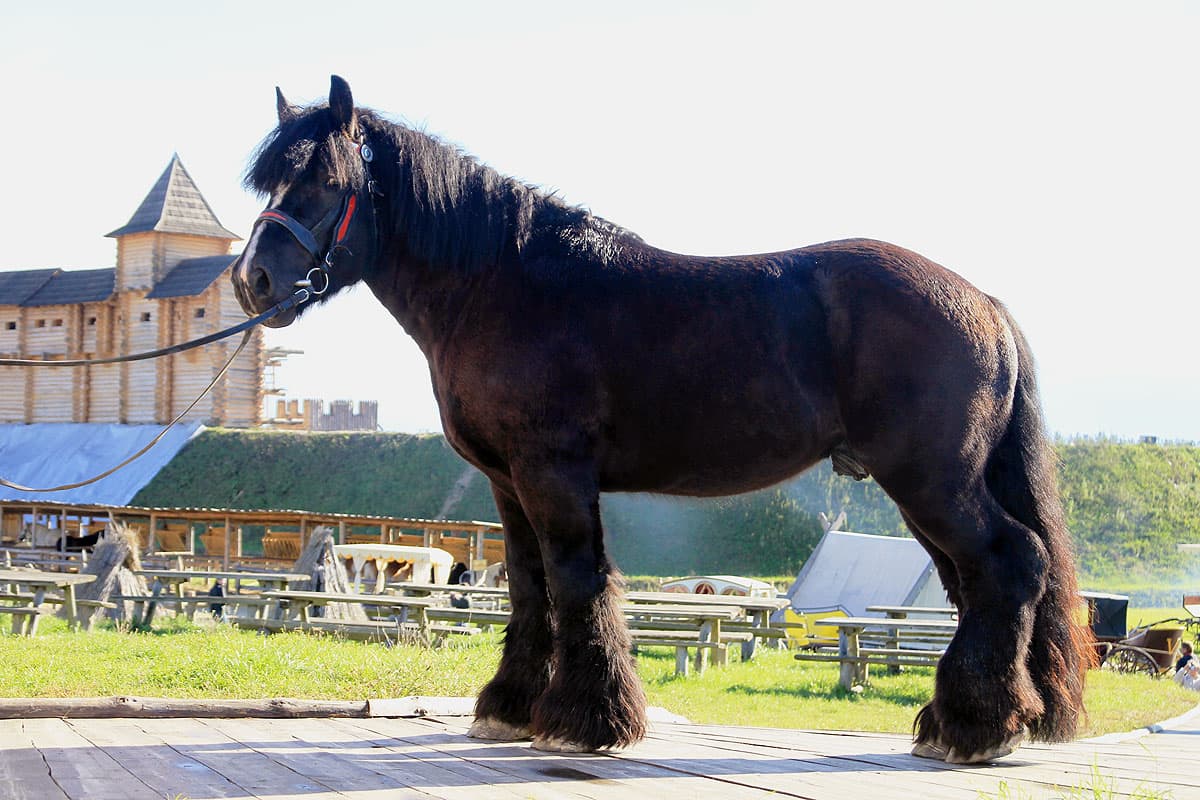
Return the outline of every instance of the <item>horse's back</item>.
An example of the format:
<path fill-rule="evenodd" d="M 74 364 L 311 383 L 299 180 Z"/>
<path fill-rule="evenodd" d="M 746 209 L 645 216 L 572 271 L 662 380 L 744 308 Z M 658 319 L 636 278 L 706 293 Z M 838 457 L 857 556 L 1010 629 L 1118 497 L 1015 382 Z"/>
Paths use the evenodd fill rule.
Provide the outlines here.
<path fill-rule="evenodd" d="M 647 482 L 646 464 L 672 463 L 649 490 L 701 494 L 726 494 L 772 484 L 802 470 L 837 450 L 850 452 L 887 470 L 898 454 L 917 453 L 931 437 L 959 445 L 964 431 L 978 425 L 981 409 L 992 410 L 983 439 L 992 439 L 1002 430 L 1017 366 L 1012 336 L 991 300 L 960 276 L 911 251 L 883 242 L 856 238 L 776 253 L 711 259 L 688 257 L 667 269 L 662 291 L 645 293 L 642 300 L 659 330 L 652 345 L 621 354 L 605 392 L 611 408 L 612 460 L 625 474 L 621 489 Z"/>

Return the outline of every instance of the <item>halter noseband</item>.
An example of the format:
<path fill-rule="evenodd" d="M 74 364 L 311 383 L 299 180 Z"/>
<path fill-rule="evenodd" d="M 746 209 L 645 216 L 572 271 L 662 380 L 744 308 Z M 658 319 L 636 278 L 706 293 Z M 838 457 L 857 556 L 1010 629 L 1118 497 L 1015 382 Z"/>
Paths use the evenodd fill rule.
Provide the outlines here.
<path fill-rule="evenodd" d="M 306 289 L 315 297 L 324 294 L 330 286 L 330 272 L 334 270 L 333 261 L 335 252 L 340 249 L 352 254 L 342 243 L 349 231 L 350 224 L 357 210 L 358 200 L 356 190 L 349 189 L 344 192 L 341 203 L 335 205 L 310 229 L 294 217 L 279 209 L 269 208 L 260 213 L 255 222 L 255 227 L 260 222 L 270 222 L 282 226 L 309 255 L 312 265 L 304 279 L 295 282 L 295 287 Z M 369 195 L 377 194 L 377 186 L 370 173 L 370 164 L 373 159 L 373 151 L 366 142 L 356 142 L 356 148 L 362 160 L 366 178 L 365 185 Z M 329 245 L 323 257 L 318 240 L 332 224 L 332 232 L 329 236 Z M 319 289 L 314 285 L 314 277 L 324 279 Z M 337 211 L 336 223 L 334 216 Z"/>

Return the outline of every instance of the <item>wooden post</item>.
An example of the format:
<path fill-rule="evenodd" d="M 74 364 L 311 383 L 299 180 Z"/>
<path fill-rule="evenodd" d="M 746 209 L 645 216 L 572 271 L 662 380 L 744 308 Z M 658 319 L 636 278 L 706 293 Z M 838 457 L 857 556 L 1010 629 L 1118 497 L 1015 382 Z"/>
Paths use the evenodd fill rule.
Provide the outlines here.
<path fill-rule="evenodd" d="M 707 666 L 708 661 L 707 648 L 703 646 L 696 647 L 695 662 L 695 667 L 697 674 L 703 674 Z M 712 628 L 712 623 L 707 620 L 701 622 L 699 633 L 699 638 L 700 642 L 707 642 L 711 640 Z"/>
<path fill-rule="evenodd" d="M 867 673 L 867 665 L 858 661 L 860 657 L 859 635 L 862 629 L 857 627 L 841 627 L 839 631 L 839 656 L 843 659 L 840 664 L 839 683 L 846 690 L 851 690 L 856 681 L 865 681 Z"/>
<path fill-rule="evenodd" d="M 228 571 L 230 564 L 230 545 L 233 531 L 232 530 L 230 519 L 227 516 L 224 520 L 223 555 L 223 569 Z"/>
<path fill-rule="evenodd" d="M 336 535 L 335 544 L 344 544 L 346 540 L 346 524 L 344 520 L 338 522 L 338 530 Z"/>
<path fill-rule="evenodd" d="M 886 647 L 893 650 L 899 649 L 900 645 L 899 632 L 898 628 L 889 628 L 887 631 L 888 637 Z M 887 670 L 889 674 L 899 674 L 901 670 L 898 656 L 892 655 L 887 658 L 888 665 Z M 907 615 L 902 613 L 897 617 L 891 613 L 888 617 L 904 619 Z"/>
<path fill-rule="evenodd" d="M 689 673 L 689 663 L 687 647 L 681 646 L 675 647 L 676 662 L 675 675 L 686 677 Z M 702 650 L 704 648 L 697 648 Z"/>
<path fill-rule="evenodd" d="M 243 528 L 239 525 L 236 529 L 236 556 L 240 561 L 243 557 Z"/>
<path fill-rule="evenodd" d="M 157 549 L 157 517 L 155 513 L 151 511 L 149 523 L 149 529 L 147 539 L 147 552 L 155 552 Z"/>

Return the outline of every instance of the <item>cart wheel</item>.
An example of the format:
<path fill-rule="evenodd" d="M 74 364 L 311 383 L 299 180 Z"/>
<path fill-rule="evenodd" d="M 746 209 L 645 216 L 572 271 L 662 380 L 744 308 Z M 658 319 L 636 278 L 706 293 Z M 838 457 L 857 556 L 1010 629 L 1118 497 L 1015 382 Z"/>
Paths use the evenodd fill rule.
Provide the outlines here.
<path fill-rule="evenodd" d="M 1157 676 L 1159 672 L 1158 666 L 1153 656 L 1139 648 L 1120 645 L 1115 645 L 1105 657 L 1101 665 L 1102 668 L 1124 673 L 1143 673 L 1153 677 Z"/>

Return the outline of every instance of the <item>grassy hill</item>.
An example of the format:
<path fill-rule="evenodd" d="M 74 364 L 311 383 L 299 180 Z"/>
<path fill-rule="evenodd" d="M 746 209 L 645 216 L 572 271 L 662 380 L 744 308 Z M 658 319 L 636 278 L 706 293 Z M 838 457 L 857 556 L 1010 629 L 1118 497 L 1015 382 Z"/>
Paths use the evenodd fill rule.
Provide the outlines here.
<path fill-rule="evenodd" d="M 135 504 L 162 506 L 296 509 L 431 518 L 497 520 L 487 481 L 457 456 L 441 436 L 368 433 L 303 434 L 278 432 L 207 430 L 196 438 L 133 499 Z M 904 526 L 894 505 L 872 481 L 857 482 L 835 475 L 826 463 L 778 487 L 734 498 L 697 500 L 638 495 L 607 495 L 600 503 L 612 554 L 626 572 L 663 575 L 696 572 L 733 572 L 745 574 L 794 574 L 820 538 L 817 512 L 848 514 L 848 530 L 904 536 Z M 1200 541 L 1200 447 L 1084 441 L 1060 444 L 1062 496 L 1084 576 L 1094 583 L 1180 581 L 1200 576 L 1200 557 L 1176 553 L 1177 542 Z"/>
<path fill-rule="evenodd" d="M 439 435 L 422 436 L 387 433 L 298 433 L 209 429 L 192 440 L 132 501 L 134 505 L 247 509 L 290 509 L 425 518 L 437 517 L 455 483 L 470 469 Z M 472 469 L 473 477 L 460 501 L 445 509 L 446 518 L 492 520 L 498 518 L 487 482 Z"/>

